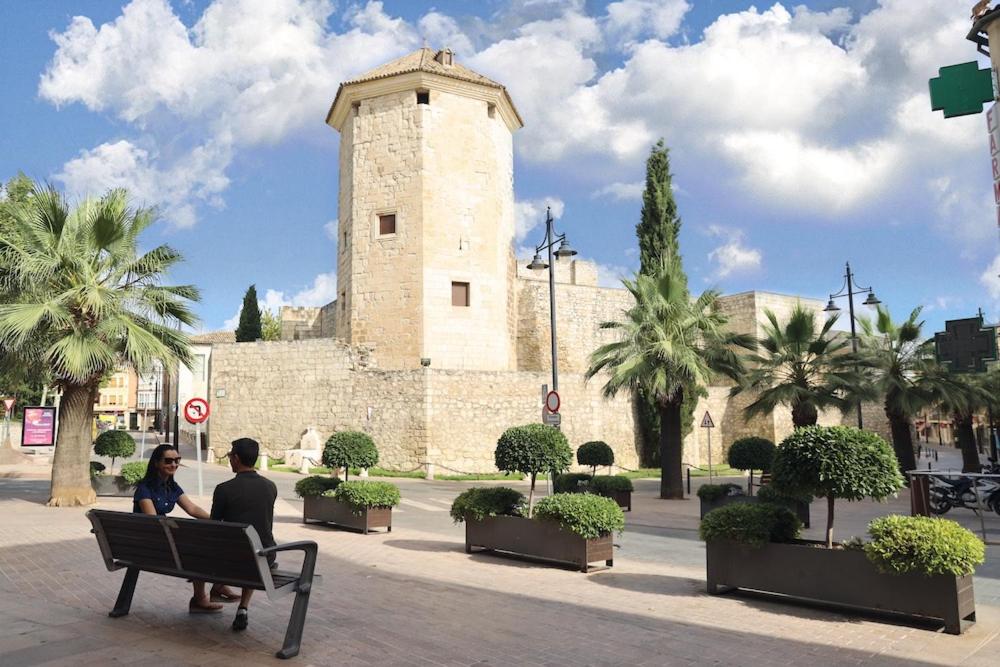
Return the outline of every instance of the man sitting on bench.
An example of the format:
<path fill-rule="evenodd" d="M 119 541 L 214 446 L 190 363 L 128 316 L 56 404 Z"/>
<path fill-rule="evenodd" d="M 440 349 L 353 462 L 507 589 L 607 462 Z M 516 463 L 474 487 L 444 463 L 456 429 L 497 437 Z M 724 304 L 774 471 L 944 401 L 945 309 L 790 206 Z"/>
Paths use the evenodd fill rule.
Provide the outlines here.
<path fill-rule="evenodd" d="M 240 438 L 232 442 L 228 457 L 231 468 L 236 474 L 235 478 L 216 486 L 210 515 L 212 519 L 253 525 L 264 548 L 271 547 L 276 544 L 272 534 L 273 512 L 277 491 L 275 484 L 257 473 L 254 467 L 259 454 L 259 442 L 249 438 Z M 244 588 L 232 627 L 235 632 L 245 630 L 248 625 L 248 606 L 254 589 Z M 269 553 L 267 559 L 273 569 L 276 565 L 274 553 Z"/>

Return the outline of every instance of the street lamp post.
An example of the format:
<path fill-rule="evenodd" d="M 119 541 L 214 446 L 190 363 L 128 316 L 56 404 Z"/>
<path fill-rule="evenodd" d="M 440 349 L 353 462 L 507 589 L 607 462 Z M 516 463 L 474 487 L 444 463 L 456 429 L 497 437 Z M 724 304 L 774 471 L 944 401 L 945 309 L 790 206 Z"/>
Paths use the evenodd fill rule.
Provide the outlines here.
<path fill-rule="evenodd" d="M 871 306 L 882 303 L 875 296 L 872 287 L 859 287 L 855 290 L 854 276 L 848 263 L 846 263 L 845 284 L 839 292 L 831 294 L 827 305 L 823 311 L 833 314 L 840 311 L 833 300 L 844 296 L 848 297 L 852 350 L 856 354 L 858 349 L 853 296 L 867 292 L 868 296 L 862 305 Z M 863 428 L 862 411 L 860 401 L 857 406 L 857 415 L 858 429 Z"/>
<path fill-rule="evenodd" d="M 554 221 L 551 215 L 551 209 L 547 206 L 545 236 L 541 244 L 535 247 L 535 254 L 527 268 L 534 270 L 542 270 L 548 268 L 549 272 L 551 346 L 553 391 L 558 391 L 558 372 L 556 318 L 555 291 L 555 280 L 553 256 L 557 260 L 564 257 L 572 257 L 578 253 L 572 248 L 566 240 L 566 234 L 557 234 L 554 229 Z M 542 260 L 540 254 L 542 250 L 547 250 L 548 256 L 548 263 Z M 556 243 L 560 243 L 560 247 L 553 253 L 553 247 Z"/>

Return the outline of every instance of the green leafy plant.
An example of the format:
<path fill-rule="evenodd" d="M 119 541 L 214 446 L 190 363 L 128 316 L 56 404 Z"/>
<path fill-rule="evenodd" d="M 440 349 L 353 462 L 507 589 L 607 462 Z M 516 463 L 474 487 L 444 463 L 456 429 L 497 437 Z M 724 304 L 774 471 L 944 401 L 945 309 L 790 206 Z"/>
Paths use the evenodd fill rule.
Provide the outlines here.
<path fill-rule="evenodd" d="M 592 475 L 585 473 L 564 473 L 556 476 L 554 483 L 554 489 L 555 493 L 581 493 L 586 491 L 583 483 L 589 482 L 592 478 Z"/>
<path fill-rule="evenodd" d="M 360 514 L 362 510 L 373 508 L 392 508 L 400 503 L 400 493 L 397 486 L 388 482 L 356 480 L 354 481 L 345 481 L 337 486 L 335 490 L 325 492 L 324 496 L 331 496 L 351 506 L 355 514 Z"/>
<path fill-rule="evenodd" d="M 89 465 L 90 474 L 91 480 L 103 474 L 106 469 L 106 467 L 103 463 L 95 461 L 91 461 Z"/>
<path fill-rule="evenodd" d="M 793 505 L 797 503 L 803 503 L 810 504 L 813 500 L 813 496 L 806 494 L 791 494 L 780 491 L 770 484 L 759 488 L 757 492 L 758 499 L 763 502 L 770 502 L 787 506 Z"/>
<path fill-rule="evenodd" d="M 521 516 L 525 501 L 523 494 L 508 487 L 496 486 L 498 487 L 477 487 L 466 490 L 457 496 L 453 502 L 450 512 L 451 516 L 456 523 L 469 519 L 480 521 L 488 517 L 501 516 Z"/>
<path fill-rule="evenodd" d="M 785 507 L 768 503 L 742 503 L 726 505 L 708 512 L 701 522 L 699 530 L 701 538 L 706 542 L 719 541 L 731 541 L 756 547 L 760 547 L 769 542 L 786 542 L 797 538 L 802 525 L 795 515 Z"/>
<path fill-rule="evenodd" d="M 145 476 L 147 467 L 147 463 L 143 461 L 132 461 L 122 465 L 120 471 L 120 475 L 128 485 L 133 486 L 139 483 Z"/>
<path fill-rule="evenodd" d="M 616 492 L 630 492 L 634 490 L 633 484 L 630 478 L 623 476 L 609 476 L 596 476 L 587 484 L 587 490 L 598 495 L 605 495 Z"/>
<path fill-rule="evenodd" d="M 730 483 L 722 484 L 705 484 L 700 487 L 697 492 L 697 496 L 702 500 L 706 502 L 712 502 L 727 496 L 744 496 L 742 488 L 738 485 Z"/>
<path fill-rule="evenodd" d="M 606 466 L 610 467 L 614 462 L 614 453 L 611 447 L 606 443 L 602 441 L 590 441 L 581 445 L 577 450 L 577 462 L 581 465 L 592 466 L 592 471 L 591 476 L 596 475 L 596 468 L 599 466 Z"/>
<path fill-rule="evenodd" d="M 728 463 L 733 468 L 750 472 L 750 489 L 753 487 L 753 470 L 770 471 L 775 451 L 775 445 L 770 439 L 754 436 L 748 436 L 734 441 L 730 447 L 727 456 Z"/>
<path fill-rule="evenodd" d="M 495 464 L 498 470 L 510 472 L 519 472 L 530 475 L 530 486 L 528 508 L 528 517 L 532 516 L 533 499 L 537 473 L 558 473 L 569 467 L 572 459 L 572 451 L 564 434 L 553 427 L 542 424 L 529 424 L 508 428 L 499 438 L 495 452 Z"/>
<path fill-rule="evenodd" d="M 833 547 L 834 500 L 839 498 L 851 501 L 869 498 L 881 500 L 897 492 L 904 485 L 892 446 L 876 434 L 851 427 L 838 426 L 830 427 L 811 426 L 798 429 L 781 443 L 776 452 L 772 472 L 772 484 L 778 492 L 796 495 L 807 494 L 827 498 L 828 503 L 826 541 L 828 549 Z"/>
<path fill-rule="evenodd" d="M 575 533 L 586 539 L 593 539 L 614 532 L 621 533 L 624 529 L 624 513 L 614 500 L 601 496 L 589 494 L 556 494 L 544 498 L 539 501 L 535 510 L 535 518 L 539 520 L 556 521 L 565 529 Z"/>
<path fill-rule="evenodd" d="M 868 530 L 872 540 L 863 546 L 867 556 L 882 572 L 903 573 L 917 572 L 927 575 L 950 575 L 961 576 L 973 573 L 976 566 L 985 561 L 985 546 L 977 536 L 954 521 L 932 517 L 890 515 L 875 519 L 869 525 Z"/>
<path fill-rule="evenodd" d="M 94 442 L 94 450 L 97 455 L 112 458 L 111 472 L 114 473 L 114 465 L 115 459 L 120 457 L 125 458 L 133 455 L 136 449 L 135 440 L 126 431 L 113 430 L 109 430 L 100 434 Z"/>
<path fill-rule="evenodd" d="M 377 464 L 379 457 L 377 449 L 371 437 L 364 433 L 355 431 L 342 431 L 332 434 L 325 444 L 322 456 L 322 461 L 325 466 L 332 468 L 345 468 L 345 481 L 348 477 L 350 468 L 371 468 Z"/>
<path fill-rule="evenodd" d="M 302 479 L 296 482 L 294 490 L 298 496 L 303 498 L 321 496 L 327 492 L 336 489 L 341 482 L 340 478 L 328 476 L 313 475 Z"/>

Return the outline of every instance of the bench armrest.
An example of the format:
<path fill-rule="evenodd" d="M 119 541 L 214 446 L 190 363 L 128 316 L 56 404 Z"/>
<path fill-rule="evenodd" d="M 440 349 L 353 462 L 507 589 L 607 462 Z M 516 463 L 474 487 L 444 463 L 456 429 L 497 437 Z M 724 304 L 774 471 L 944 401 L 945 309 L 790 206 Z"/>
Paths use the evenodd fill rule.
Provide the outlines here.
<path fill-rule="evenodd" d="M 313 582 L 315 566 L 317 558 L 318 548 L 317 543 L 313 541 L 296 541 L 261 549 L 257 553 L 262 556 L 283 551 L 300 550 L 304 552 L 304 558 L 297 586 L 297 590 L 303 593 L 309 593 Z"/>

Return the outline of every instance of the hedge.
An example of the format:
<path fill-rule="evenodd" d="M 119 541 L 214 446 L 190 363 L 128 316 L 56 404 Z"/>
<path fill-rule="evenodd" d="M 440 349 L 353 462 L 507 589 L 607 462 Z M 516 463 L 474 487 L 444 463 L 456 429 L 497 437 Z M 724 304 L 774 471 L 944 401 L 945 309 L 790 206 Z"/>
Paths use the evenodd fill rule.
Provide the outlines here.
<path fill-rule="evenodd" d="M 148 464 L 143 461 L 134 461 L 123 464 L 120 470 L 120 474 L 129 485 L 137 485 L 145 476 Z"/>
<path fill-rule="evenodd" d="M 635 490 L 631 479 L 622 475 L 613 476 L 607 475 L 605 476 L 596 476 L 588 483 L 588 491 L 598 494 L 606 494 L 616 492 L 630 492 Z"/>
<path fill-rule="evenodd" d="M 557 494 L 542 499 L 537 503 L 534 515 L 537 520 L 556 521 L 563 528 L 579 535 L 585 539 L 593 539 L 613 532 L 622 533 L 625 525 L 623 511 L 613 499 L 591 494 Z"/>
<path fill-rule="evenodd" d="M 450 515 L 456 523 L 461 522 L 469 518 L 480 521 L 488 517 L 501 516 L 521 516 L 523 512 L 525 501 L 524 495 L 517 491 L 508 487 L 499 486 L 495 487 L 477 487 L 466 490 L 454 499 L 450 512 Z"/>
<path fill-rule="evenodd" d="M 334 490 L 341 482 L 340 478 L 329 476 L 324 476 L 314 475 L 302 479 L 296 482 L 294 489 L 295 493 L 301 498 L 319 496 L 324 495 L 325 492 Z"/>
<path fill-rule="evenodd" d="M 580 493 L 587 490 L 580 482 L 588 482 L 592 479 L 592 475 L 585 473 L 564 473 L 555 476 L 554 489 L 554 493 Z"/>
<path fill-rule="evenodd" d="M 702 500 L 706 502 L 711 502 L 726 496 L 744 496 L 742 488 L 738 485 L 730 483 L 724 483 L 722 484 L 705 484 L 700 487 L 697 492 L 697 496 Z"/>
<path fill-rule="evenodd" d="M 985 547 L 982 541 L 971 532 L 953 521 L 939 518 L 891 515 L 875 519 L 869 525 L 868 530 L 873 539 L 864 545 L 866 555 L 881 571 L 901 574 L 915 572 L 927 575 L 948 575 L 961 576 L 973 573 L 976 566 L 985 561 Z"/>
<path fill-rule="evenodd" d="M 390 508 L 399 504 L 401 497 L 397 486 L 388 482 L 359 480 L 357 481 L 345 481 L 337 486 L 335 490 L 325 492 L 324 496 L 331 496 L 349 505 L 359 514 L 361 510 L 373 508 Z"/>
<path fill-rule="evenodd" d="M 757 502 L 729 504 L 708 512 L 700 524 L 699 532 L 702 540 L 709 542 L 723 540 L 740 543 L 755 547 L 760 547 L 769 542 L 786 542 L 796 538 L 801 528 L 801 522 L 788 508 L 770 503 Z"/>

